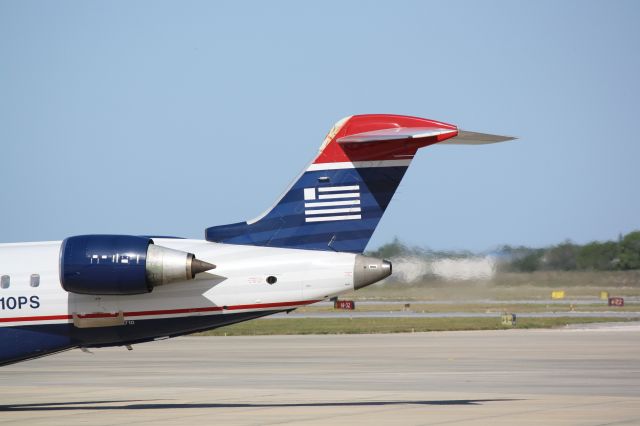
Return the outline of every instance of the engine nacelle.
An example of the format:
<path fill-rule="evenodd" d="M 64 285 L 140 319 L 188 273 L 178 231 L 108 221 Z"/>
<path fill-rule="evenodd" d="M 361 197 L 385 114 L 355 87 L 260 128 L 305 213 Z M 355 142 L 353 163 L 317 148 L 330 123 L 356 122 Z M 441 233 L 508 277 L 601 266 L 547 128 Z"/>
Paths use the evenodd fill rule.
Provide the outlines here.
<path fill-rule="evenodd" d="M 215 268 L 216 266 L 196 259 L 194 254 L 155 245 L 152 239 L 138 236 L 116 235 L 84 235 L 69 237 L 63 241 L 60 254 L 60 281 L 65 291 L 82 294 L 103 295 L 128 295 L 148 293 L 156 286 L 193 279 L 197 273 Z"/>

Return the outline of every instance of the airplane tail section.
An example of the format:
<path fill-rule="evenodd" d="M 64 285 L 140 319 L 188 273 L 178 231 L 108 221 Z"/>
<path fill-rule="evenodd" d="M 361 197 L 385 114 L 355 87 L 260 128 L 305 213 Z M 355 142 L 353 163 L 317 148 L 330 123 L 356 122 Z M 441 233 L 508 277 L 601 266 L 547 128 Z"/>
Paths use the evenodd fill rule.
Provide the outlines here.
<path fill-rule="evenodd" d="M 237 244 L 362 253 L 392 198 L 414 156 L 419 148 L 446 141 L 451 144 L 482 144 L 506 141 L 514 138 L 479 133 L 458 131 L 457 126 L 431 120 L 406 116 L 377 114 L 351 116 L 339 121 L 331 130 L 325 139 L 315 159 L 292 184 L 272 208 L 253 220 L 233 224 L 210 227 L 206 231 L 207 241 Z"/>

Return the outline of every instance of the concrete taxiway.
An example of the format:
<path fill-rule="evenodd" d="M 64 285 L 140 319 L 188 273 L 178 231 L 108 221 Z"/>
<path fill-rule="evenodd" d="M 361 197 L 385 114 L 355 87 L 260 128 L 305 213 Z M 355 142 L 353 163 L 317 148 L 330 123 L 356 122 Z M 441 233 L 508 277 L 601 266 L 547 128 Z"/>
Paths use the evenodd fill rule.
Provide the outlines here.
<path fill-rule="evenodd" d="M 331 424 L 399 424 L 403 425 L 450 424 L 565 424 L 569 425 L 640 424 L 640 327 L 636 324 L 617 324 L 609 326 L 582 326 L 570 329 L 424 333 L 379 335 L 223 337 L 189 337 L 138 345 L 130 352 L 123 348 L 100 349 L 89 355 L 78 350 L 0 368 L 0 424 L 52 425 L 183 424 L 265 425 L 276 424 L 326 425 Z"/>

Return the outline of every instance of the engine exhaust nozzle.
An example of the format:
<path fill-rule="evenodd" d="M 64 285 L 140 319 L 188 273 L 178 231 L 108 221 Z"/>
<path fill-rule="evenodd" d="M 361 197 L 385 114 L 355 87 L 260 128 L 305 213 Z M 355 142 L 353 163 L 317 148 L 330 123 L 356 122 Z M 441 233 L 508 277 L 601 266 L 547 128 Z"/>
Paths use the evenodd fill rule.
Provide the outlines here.
<path fill-rule="evenodd" d="M 146 259 L 146 277 L 149 284 L 153 287 L 172 283 L 193 280 L 197 274 L 216 268 L 216 265 L 195 258 L 194 254 L 153 244 L 149 244 Z"/>
<path fill-rule="evenodd" d="M 357 290 L 377 282 L 391 275 L 392 273 L 392 265 L 389 261 L 361 255 L 356 255 L 354 265 L 354 272 L 353 276 L 354 284 L 354 289 Z"/>

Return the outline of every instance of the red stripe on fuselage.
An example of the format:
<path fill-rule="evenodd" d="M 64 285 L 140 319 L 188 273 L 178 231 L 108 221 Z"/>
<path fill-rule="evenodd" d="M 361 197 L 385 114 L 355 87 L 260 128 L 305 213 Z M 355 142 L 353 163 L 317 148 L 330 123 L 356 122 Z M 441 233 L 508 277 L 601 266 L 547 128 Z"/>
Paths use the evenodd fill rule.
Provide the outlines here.
<path fill-rule="evenodd" d="M 0 318 L 0 322 L 19 322 L 32 321 L 55 320 L 66 320 L 71 319 L 71 315 L 52 315 L 48 316 L 34 316 L 22 317 L 4 318 Z"/>
<path fill-rule="evenodd" d="M 195 308 L 190 308 L 163 310 L 138 311 L 130 312 L 124 312 L 124 317 L 165 315 L 206 312 L 226 311 L 271 308 L 282 308 L 315 303 L 321 300 L 312 300 L 310 301 L 278 302 L 274 303 L 236 305 L 222 307 L 220 306 Z M 18 322 L 41 321 L 64 320 L 68 320 L 72 319 L 72 315 L 50 315 L 48 316 L 35 316 L 4 318 L 0 318 L 0 322 Z M 92 313 L 79 316 L 82 318 L 103 318 L 114 317 L 118 314 L 110 313 Z"/>

